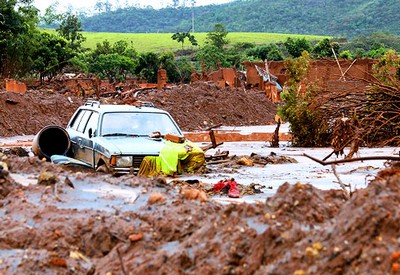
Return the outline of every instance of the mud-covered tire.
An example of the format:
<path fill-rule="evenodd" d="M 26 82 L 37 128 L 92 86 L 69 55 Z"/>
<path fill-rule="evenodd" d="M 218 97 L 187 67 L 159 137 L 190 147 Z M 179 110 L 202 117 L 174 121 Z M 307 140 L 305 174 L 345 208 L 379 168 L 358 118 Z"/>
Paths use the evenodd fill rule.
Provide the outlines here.
<path fill-rule="evenodd" d="M 102 172 L 107 174 L 110 173 L 110 170 L 107 165 L 103 163 L 104 164 L 99 165 L 96 170 L 96 172 Z"/>

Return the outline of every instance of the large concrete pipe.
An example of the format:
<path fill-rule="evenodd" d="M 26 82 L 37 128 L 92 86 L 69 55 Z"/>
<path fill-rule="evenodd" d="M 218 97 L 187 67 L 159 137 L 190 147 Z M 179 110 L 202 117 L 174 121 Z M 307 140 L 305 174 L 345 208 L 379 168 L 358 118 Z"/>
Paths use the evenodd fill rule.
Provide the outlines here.
<path fill-rule="evenodd" d="M 40 158 L 46 158 L 48 161 L 52 155 L 66 155 L 70 148 L 71 143 L 69 135 L 67 131 L 63 128 L 59 126 L 55 125 L 48 125 L 39 131 L 33 140 L 32 147 L 32 152 Z"/>

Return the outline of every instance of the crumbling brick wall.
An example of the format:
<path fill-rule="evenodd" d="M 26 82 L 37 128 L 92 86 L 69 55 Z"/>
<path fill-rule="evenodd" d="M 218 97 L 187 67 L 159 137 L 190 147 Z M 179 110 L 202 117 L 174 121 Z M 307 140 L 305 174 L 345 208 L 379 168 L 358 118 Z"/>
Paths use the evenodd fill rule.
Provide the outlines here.
<path fill-rule="evenodd" d="M 335 84 L 341 83 L 340 86 L 343 90 L 348 84 L 350 89 L 355 87 L 359 88 L 366 87 L 359 83 L 355 83 L 355 81 L 366 80 L 371 80 L 372 76 L 372 66 L 376 63 L 376 59 L 359 59 L 355 61 L 347 60 L 339 60 L 340 68 L 335 59 L 328 60 L 312 60 L 307 79 L 312 82 L 316 83 L 321 87 L 325 89 L 330 89 L 335 88 Z M 246 77 L 247 84 L 250 86 L 257 87 L 259 86 L 260 78 L 256 69 L 255 65 L 265 69 L 265 62 L 242 62 L 246 67 L 247 76 Z M 287 80 L 286 69 L 284 66 L 284 61 L 269 61 L 268 66 L 269 72 L 278 78 L 278 83 L 283 86 Z"/>
<path fill-rule="evenodd" d="M 9 92 L 25 92 L 27 91 L 27 87 L 24 83 L 11 79 L 6 79 L 5 82 L 6 91 Z"/>

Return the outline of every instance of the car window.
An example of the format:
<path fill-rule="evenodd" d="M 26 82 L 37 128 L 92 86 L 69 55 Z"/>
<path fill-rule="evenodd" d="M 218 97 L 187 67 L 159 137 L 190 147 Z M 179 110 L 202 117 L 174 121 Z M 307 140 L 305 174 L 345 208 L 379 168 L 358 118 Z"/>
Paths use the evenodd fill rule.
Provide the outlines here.
<path fill-rule="evenodd" d="M 87 110 L 88 111 L 85 111 L 80 122 L 78 126 L 77 131 L 82 132 L 84 132 L 86 126 L 88 122 L 88 120 L 92 112 Z"/>
<path fill-rule="evenodd" d="M 180 131 L 172 120 L 168 115 L 164 114 L 155 117 L 155 122 L 153 123 L 158 123 L 156 124 L 160 125 L 160 130 L 154 129 L 152 129 L 152 132 L 160 131 L 163 134 L 170 134 L 181 135 Z M 155 126 L 154 124 L 153 128 Z"/>
<path fill-rule="evenodd" d="M 97 129 L 97 127 L 99 115 L 97 112 L 93 112 L 91 116 L 90 117 L 85 130 L 85 133 L 88 133 L 88 130 L 91 129 L 93 134 Z"/>
<path fill-rule="evenodd" d="M 146 113 L 124 112 L 115 112 L 111 113 L 105 113 L 102 120 L 101 135 L 116 134 L 141 135 L 149 135 L 154 132 L 159 132 L 164 135 L 168 133 L 180 135 L 180 131 L 171 118 L 167 115 L 163 113 Z"/>
<path fill-rule="evenodd" d="M 71 124 L 71 128 L 75 129 L 76 131 L 77 129 L 85 111 L 86 110 L 79 110 L 75 117 L 74 118 Z"/>

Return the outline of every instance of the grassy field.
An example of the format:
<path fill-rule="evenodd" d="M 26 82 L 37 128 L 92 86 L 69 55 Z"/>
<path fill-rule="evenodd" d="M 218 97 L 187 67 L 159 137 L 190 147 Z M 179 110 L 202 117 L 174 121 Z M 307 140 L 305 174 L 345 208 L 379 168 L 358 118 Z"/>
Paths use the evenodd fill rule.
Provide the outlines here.
<path fill-rule="evenodd" d="M 84 42 L 83 47 L 94 49 L 97 43 L 101 43 L 105 40 L 107 40 L 112 44 L 120 40 L 126 41 L 130 44 L 132 44 L 135 49 L 140 52 L 146 52 L 151 51 L 156 52 L 160 52 L 168 50 L 178 50 L 182 48 L 181 44 L 171 38 L 172 33 L 120 33 L 98 32 L 82 32 L 83 36 L 86 37 L 86 41 Z M 230 44 L 233 44 L 243 42 L 248 42 L 258 44 L 265 44 L 283 42 L 289 37 L 296 38 L 305 38 L 308 40 L 320 40 L 328 36 L 315 36 L 309 35 L 287 34 L 264 33 L 231 32 L 233 33 L 228 33 L 227 38 Z M 204 45 L 204 43 L 207 33 L 195 33 L 194 35 L 200 46 Z M 188 49 L 192 47 L 187 38 L 184 44 L 184 49 Z M 55 29 L 43 29 L 43 31 L 54 33 Z"/>
<path fill-rule="evenodd" d="M 86 39 L 83 47 L 94 48 L 97 43 L 101 43 L 102 41 L 107 40 L 112 44 L 117 41 L 124 40 L 133 45 L 134 48 L 140 52 L 152 51 L 157 52 L 168 50 L 176 50 L 181 49 L 181 44 L 171 38 L 172 33 L 110 33 L 82 32 Z M 298 38 L 305 38 L 308 40 L 319 40 L 326 37 L 324 36 L 296 35 L 288 34 L 262 33 L 241 33 L 228 33 L 227 37 L 231 44 L 242 42 L 251 42 L 257 44 L 266 44 L 286 41 L 287 37 Z M 195 33 L 194 35 L 200 46 L 204 45 L 205 38 L 207 33 Z M 185 49 L 193 47 L 186 38 L 184 45 Z"/>

